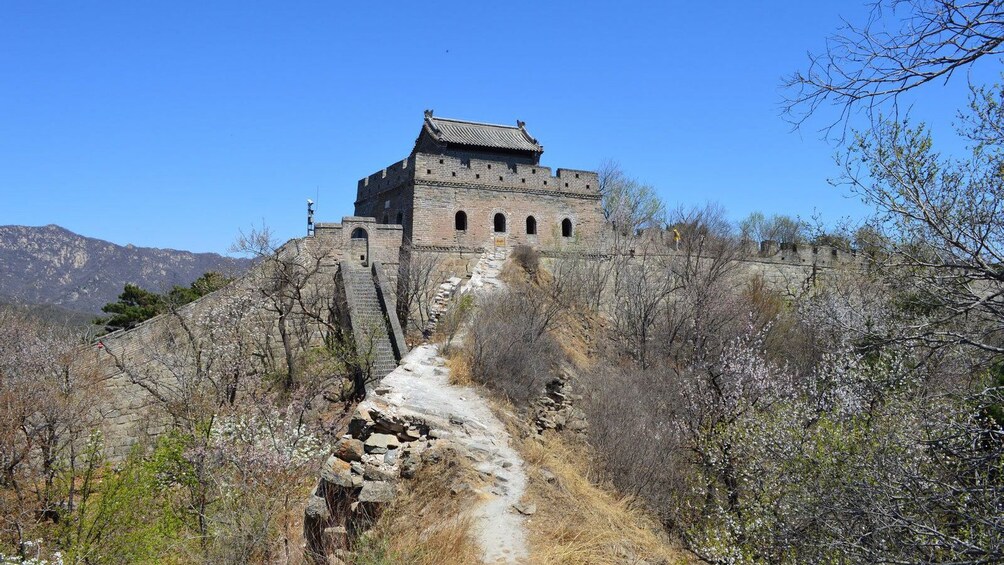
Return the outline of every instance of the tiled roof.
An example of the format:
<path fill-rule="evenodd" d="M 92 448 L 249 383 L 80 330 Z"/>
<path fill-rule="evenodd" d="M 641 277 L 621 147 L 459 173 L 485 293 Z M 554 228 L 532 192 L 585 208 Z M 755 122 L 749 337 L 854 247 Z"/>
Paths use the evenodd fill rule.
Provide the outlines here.
<path fill-rule="evenodd" d="M 528 151 L 539 153 L 544 150 L 525 129 L 522 122 L 517 122 L 517 126 L 507 126 L 435 117 L 427 112 L 426 119 L 426 125 L 431 133 L 438 141 L 454 144 L 509 150 Z"/>

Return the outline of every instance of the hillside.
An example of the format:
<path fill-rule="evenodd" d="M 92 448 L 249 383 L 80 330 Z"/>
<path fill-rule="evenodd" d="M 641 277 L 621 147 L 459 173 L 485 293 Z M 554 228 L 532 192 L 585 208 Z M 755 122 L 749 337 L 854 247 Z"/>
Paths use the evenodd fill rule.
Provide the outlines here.
<path fill-rule="evenodd" d="M 185 251 L 120 245 L 79 235 L 56 225 L 37 227 L 8 225 L 0 227 L 0 302 L 55 305 L 63 309 L 86 313 L 99 313 L 102 306 L 116 298 L 126 283 L 132 283 L 153 291 L 163 291 L 176 284 L 186 286 L 206 271 L 238 272 L 246 268 L 247 260 L 230 258 L 213 253 L 194 253 Z"/>

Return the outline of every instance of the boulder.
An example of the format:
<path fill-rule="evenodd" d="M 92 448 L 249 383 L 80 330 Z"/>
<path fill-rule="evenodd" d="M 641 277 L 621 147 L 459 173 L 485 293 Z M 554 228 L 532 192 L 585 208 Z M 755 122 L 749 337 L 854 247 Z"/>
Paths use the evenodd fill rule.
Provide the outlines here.
<path fill-rule="evenodd" d="M 396 468 L 381 465 L 367 464 L 364 470 L 364 478 L 368 480 L 377 481 L 392 481 L 398 479 L 398 473 Z"/>
<path fill-rule="evenodd" d="M 416 428 L 410 427 L 403 431 L 398 433 L 397 434 L 398 439 L 403 442 L 412 442 L 417 440 L 421 438 L 422 434 L 421 430 Z"/>
<path fill-rule="evenodd" d="M 368 409 L 358 407 L 349 424 L 349 432 L 351 436 L 358 438 L 363 438 L 367 435 L 369 430 L 373 425 L 373 420 Z"/>
<path fill-rule="evenodd" d="M 374 433 L 367 438 L 364 445 L 367 452 L 376 452 L 375 449 L 383 449 L 378 453 L 385 453 L 389 449 L 395 449 L 401 445 L 396 435 L 378 433 Z"/>
<path fill-rule="evenodd" d="M 516 511 L 523 515 L 530 516 L 536 513 L 536 507 L 533 503 L 528 503 L 519 502 L 513 505 L 513 507 Z"/>
<path fill-rule="evenodd" d="M 403 478 L 408 479 L 414 479 L 421 467 L 421 460 L 417 457 L 407 457 L 402 460 L 400 467 L 400 473 Z"/>
<path fill-rule="evenodd" d="M 345 488 L 350 488 L 358 486 L 353 478 L 350 463 L 332 455 L 326 461 L 321 470 L 321 478 L 327 482 Z"/>
<path fill-rule="evenodd" d="M 384 481 L 368 481 L 364 483 L 358 499 L 359 502 L 380 503 L 390 503 L 396 496 L 396 487 L 393 483 Z"/>
<path fill-rule="evenodd" d="M 337 441 L 333 450 L 335 456 L 344 461 L 352 462 L 361 460 L 364 453 L 364 445 L 362 441 L 352 438 L 344 438 Z"/>
<path fill-rule="evenodd" d="M 325 498 L 315 495 L 310 498 L 306 507 L 305 512 L 306 516 L 319 520 L 324 520 L 329 519 L 330 515 Z"/>

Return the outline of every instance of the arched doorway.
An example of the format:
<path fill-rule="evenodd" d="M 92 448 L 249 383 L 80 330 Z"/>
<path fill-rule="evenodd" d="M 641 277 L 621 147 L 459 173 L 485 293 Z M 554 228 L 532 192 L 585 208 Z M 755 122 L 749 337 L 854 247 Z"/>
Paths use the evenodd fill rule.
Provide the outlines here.
<path fill-rule="evenodd" d="M 504 214 L 500 213 L 496 213 L 494 217 L 494 233 L 506 233 L 506 218 Z"/>
<path fill-rule="evenodd" d="M 350 257 L 353 259 L 357 258 L 364 265 L 368 265 L 369 261 L 369 256 L 368 233 L 363 227 L 357 227 L 352 230 L 350 237 L 349 248 Z"/>

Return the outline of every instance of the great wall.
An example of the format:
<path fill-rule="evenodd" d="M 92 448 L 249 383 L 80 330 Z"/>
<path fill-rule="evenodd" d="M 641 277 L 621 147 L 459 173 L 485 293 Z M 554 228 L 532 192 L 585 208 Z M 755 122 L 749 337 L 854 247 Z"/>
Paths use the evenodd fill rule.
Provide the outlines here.
<path fill-rule="evenodd" d="M 164 406 L 178 399 L 188 380 L 206 374 L 205 357 L 214 354 L 213 324 L 234 316 L 254 320 L 259 342 L 276 367 L 282 368 L 284 347 L 303 352 L 321 344 L 332 327 L 342 328 L 362 355 L 369 407 L 356 415 L 358 429 L 332 448 L 343 455 L 329 459 L 306 513 L 307 540 L 315 553 L 345 546 L 346 531 L 365 525 L 345 524 L 349 503 L 380 504 L 389 500 L 381 473 L 407 476 L 411 465 L 437 437 L 448 436 L 449 414 L 414 416 L 422 410 L 411 404 L 402 416 L 403 397 L 394 402 L 378 384 L 385 375 L 405 375 L 397 366 L 406 358 L 404 372 L 429 371 L 439 378 L 442 374 L 413 360 L 436 358 L 430 351 L 410 356 L 396 302 L 410 265 L 423 255 L 435 258 L 437 268 L 427 283 L 440 290 L 440 304 L 464 287 L 479 286 L 486 263 L 521 245 L 533 248 L 551 263 L 567 256 L 589 261 L 657 257 L 672 261 L 686 257 L 671 232 L 657 229 L 618 238 L 603 216 L 597 173 L 539 166 L 542 149 L 521 124 L 515 127 L 437 119 L 428 111 L 413 152 L 405 159 L 358 182 L 355 215 L 336 223 L 317 223 L 308 237 L 293 239 L 266 257 L 225 292 L 212 293 L 172 313 L 154 318 L 130 330 L 106 335 L 80 360 L 98 365 L 106 393 L 99 408 L 105 415 L 105 444 L 109 457 L 121 459 L 138 440 L 163 433 L 171 423 Z M 747 275 L 761 277 L 774 289 L 798 292 L 841 270 L 868 268 L 863 256 L 826 247 L 763 244 L 751 244 L 738 256 Z M 383 464 L 390 442 L 395 460 Z M 502 464 L 487 454 L 482 460 Z"/>

